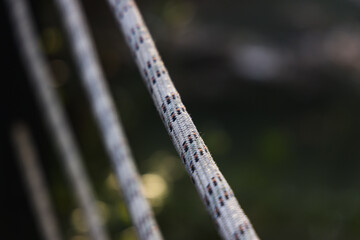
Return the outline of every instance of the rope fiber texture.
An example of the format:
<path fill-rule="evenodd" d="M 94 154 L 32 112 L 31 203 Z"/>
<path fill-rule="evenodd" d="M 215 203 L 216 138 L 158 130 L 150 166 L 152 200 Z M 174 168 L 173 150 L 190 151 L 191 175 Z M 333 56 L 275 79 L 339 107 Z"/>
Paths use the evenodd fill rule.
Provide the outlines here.
<path fill-rule="evenodd" d="M 175 88 L 157 50 L 148 30 L 136 5 L 133 0 L 108 0 L 114 12 L 124 36 L 130 48 L 144 80 L 175 147 L 179 154 L 188 173 L 207 209 L 214 221 L 219 233 L 223 239 L 230 239 L 235 240 L 240 239 L 253 240 L 258 238 L 251 224 L 241 208 L 229 185 L 225 179 L 214 161 L 185 108 L 178 93 Z"/>
<path fill-rule="evenodd" d="M 60 160 L 67 174 L 69 182 L 80 206 L 91 237 L 93 240 L 105 240 L 109 239 L 106 234 L 96 204 L 92 189 L 76 144 L 63 110 L 54 89 L 50 84 L 55 82 L 51 75 L 45 59 L 38 44 L 35 32 L 35 26 L 32 20 L 26 0 L 6 0 L 8 6 L 16 37 L 17 42 L 19 46 L 23 62 L 29 75 L 37 97 L 54 139 L 61 156 Z"/>
<path fill-rule="evenodd" d="M 103 140 L 105 144 L 115 170 L 116 177 L 121 187 L 127 208 L 137 232 L 138 237 L 143 240 L 161 240 L 162 237 L 152 211 L 142 192 L 141 184 L 138 172 L 124 133 L 120 120 L 117 115 L 114 103 L 111 98 L 104 76 L 97 58 L 87 25 L 84 18 L 82 9 L 77 0 L 56 0 L 65 28 L 67 32 L 76 62 L 81 74 L 83 83 L 91 103 L 91 107 L 101 131 Z"/>

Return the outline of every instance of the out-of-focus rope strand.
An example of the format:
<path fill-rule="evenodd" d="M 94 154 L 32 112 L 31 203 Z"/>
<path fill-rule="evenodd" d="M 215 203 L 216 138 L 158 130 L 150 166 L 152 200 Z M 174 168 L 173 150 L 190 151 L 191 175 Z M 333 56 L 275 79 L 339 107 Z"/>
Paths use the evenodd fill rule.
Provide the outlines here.
<path fill-rule="evenodd" d="M 75 60 L 82 77 L 83 84 L 86 90 L 91 103 L 92 109 L 99 126 L 109 155 L 112 161 L 117 179 L 120 184 L 128 211 L 129 211 L 132 221 L 137 231 L 138 237 L 143 240 L 158 240 L 162 239 L 158 226 L 153 216 L 153 213 L 141 190 L 141 181 L 132 156 L 119 118 L 118 117 L 112 100 L 102 71 L 97 57 L 94 48 L 82 10 L 77 0 L 56 0 L 64 25 L 69 37 Z"/>
<path fill-rule="evenodd" d="M 25 0 L 6 0 L 8 5 L 19 48 L 22 55 L 23 61 L 31 80 L 43 112 L 58 148 L 62 156 L 61 161 L 66 172 L 71 186 L 81 208 L 83 213 L 84 219 L 87 224 L 91 238 L 95 240 L 107 240 L 108 238 L 102 224 L 102 221 L 99 215 L 92 189 L 80 156 L 79 152 L 63 110 L 57 97 L 55 90 L 49 85 L 54 81 L 47 66 L 45 59 L 40 50 L 35 33 L 35 27 L 30 14 L 29 8 Z"/>
<path fill-rule="evenodd" d="M 54 209 L 50 199 L 51 199 L 44 175 L 41 169 L 37 153 L 35 148 L 29 131 L 25 124 L 17 123 L 12 130 L 12 138 L 18 158 L 19 167 L 23 176 L 23 181 L 26 186 L 35 215 L 39 228 L 44 240 L 61 240 L 61 237 L 58 223 L 56 219 Z"/>

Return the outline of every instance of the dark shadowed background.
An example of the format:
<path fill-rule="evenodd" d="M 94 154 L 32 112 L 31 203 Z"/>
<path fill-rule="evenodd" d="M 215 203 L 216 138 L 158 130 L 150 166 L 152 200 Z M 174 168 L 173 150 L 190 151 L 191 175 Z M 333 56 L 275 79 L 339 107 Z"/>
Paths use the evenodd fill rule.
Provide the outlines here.
<path fill-rule="evenodd" d="M 262 239 L 360 239 L 360 229 L 360 3 L 355 0 L 299 1 L 277 0 L 272 1 L 258 0 L 231 1 L 139 0 L 137 2 L 172 78 L 187 108 L 220 168 L 232 187 L 236 196 Z M 169 139 L 109 8 L 105 0 L 82 0 L 101 62 L 113 97 L 122 120 L 140 172 L 145 185 L 145 192 L 155 210 L 157 219 L 166 239 L 220 239 Z M 1 83 L 1 140 L 0 144 L 2 204 L 1 222 L 3 227 L 1 239 L 41 239 L 16 162 L 15 154 L 9 136 L 12 124 L 20 120 L 27 123 L 33 133 L 64 238 L 74 240 L 86 240 L 86 229 L 59 162 L 59 156 L 45 123 L 17 51 L 6 10 L 2 8 L 1 50 L 3 77 Z M 31 1 L 41 42 L 56 80 L 52 85 L 58 90 L 85 161 L 107 229 L 114 240 L 133 240 L 135 236 L 102 143 L 69 49 L 69 45 L 52 0 Z"/>

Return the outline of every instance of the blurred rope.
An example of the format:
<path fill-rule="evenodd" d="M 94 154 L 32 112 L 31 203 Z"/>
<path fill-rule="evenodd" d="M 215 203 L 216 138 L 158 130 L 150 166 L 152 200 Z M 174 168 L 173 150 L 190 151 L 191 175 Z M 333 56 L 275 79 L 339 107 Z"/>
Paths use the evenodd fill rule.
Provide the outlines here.
<path fill-rule="evenodd" d="M 208 211 L 214 220 L 220 234 L 223 239 L 258 239 L 258 238 L 251 224 L 241 208 L 230 187 L 218 168 L 207 149 L 194 124 L 186 110 L 167 72 L 148 30 L 136 5 L 133 0 L 108 0 L 118 20 L 123 33 L 130 48 L 145 82 L 176 149 L 181 157 L 186 169 L 190 176 Z"/>
<path fill-rule="evenodd" d="M 162 239 L 161 235 L 151 209 L 141 190 L 141 185 L 138 173 L 119 118 L 118 117 L 105 80 L 104 75 L 99 64 L 81 7 L 77 0 L 55 0 L 60 11 L 71 45 L 76 62 L 81 74 L 83 83 L 91 103 L 92 109 L 102 133 L 102 136 L 113 164 L 118 181 L 122 189 L 126 205 L 138 234 L 140 239 Z"/>
<path fill-rule="evenodd" d="M 24 64 L 29 74 L 39 102 L 44 112 L 45 117 L 52 132 L 56 144 L 62 156 L 61 161 L 68 176 L 70 184 L 76 196 L 83 213 L 85 222 L 86 222 L 91 236 L 94 240 L 107 240 L 108 238 L 102 225 L 102 221 L 98 212 L 95 199 L 79 153 L 63 110 L 59 102 L 55 91 L 50 85 L 54 81 L 46 65 L 45 59 L 37 42 L 35 34 L 35 27 L 29 12 L 29 7 L 25 0 L 6 0 L 9 9 L 14 27 L 17 40 Z"/>
<path fill-rule="evenodd" d="M 55 212 L 50 200 L 50 195 L 46 184 L 45 177 L 42 171 L 39 163 L 38 154 L 36 153 L 30 133 L 25 124 L 16 124 L 12 130 L 12 138 L 18 157 L 18 164 L 23 176 L 23 181 L 27 188 L 28 195 L 30 196 L 31 204 L 34 210 L 34 214 L 36 218 L 39 228 L 44 240 L 58 240 L 62 239 L 60 233 L 59 226 L 55 216 Z"/>

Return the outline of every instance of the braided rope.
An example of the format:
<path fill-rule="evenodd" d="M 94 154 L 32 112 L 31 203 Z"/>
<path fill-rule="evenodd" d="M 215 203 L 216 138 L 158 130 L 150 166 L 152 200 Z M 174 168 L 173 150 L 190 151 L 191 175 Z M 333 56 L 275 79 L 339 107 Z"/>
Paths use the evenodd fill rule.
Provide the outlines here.
<path fill-rule="evenodd" d="M 48 124 L 53 134 L 54 140 L 62 156 L 60 159 L 67 174 L 70 184 L 84 215 L 84 219 L 88 227 L 91 237 L 95 240 L 107 240 L 108 238 L 102 225 L 101 219 L 97 210 L 96 204 L 92 189 L 80 156 L 68 123 L 55 91 L 49 84 L 54 81 L 47 66 L 46 61 L 37 42 L 34 24 L 30 16 L 29 8 L 25 0 L 6 0 L 14 27 L 17 41 L 22 55 L 22 59 L 30 77 L 31 81 Z"/>
<path fill-rule="evenodd" d="M 59 225 L 56 219 L 54 209 L 50 199 L 50 195 L 43 172 L 40 165 L 38 155 L 34 146 L 30 132 L 26 125 L 19 123 L 14 126 L 12 130 L 12 138 L 18 157 L 18 164 L 21 170 L 23 177 L 23 181 L 26 186 L 28 194 L 30 198 L 32 207 L 34 211 L 38 226 L 43 237 L 43 239 L 50 240 L 60 240 L 62 239 L 60 234 Z"/>
<path fill-rule="evenodd" d="M 225 239 L 258 239 L 258 238 L 251 224 L 241 208 L 230 187 L 218 168 L 206 147 L 195 126 L 184 106 L 170 78 L 147 28 L 137 7 L 133 0 L 108 0 L 118 20 L 123 33 L 136 61 L 139 69 L 163 121 L 189 175 L 215 223 L 222 238 Z"/>
<path fill-rule="evenodd" d="M 76 62 L 82 76 L 83 84 L 86 90 L 91 103 L 92 109 L 101 130 L 102 136 L 115 169 L 115 173 L 122 189 L 126 204 L 139 238 L 145 240 L 149 239 L 156 240 L 162 239 L 161 235 L 151 209 L 141 190 L 141 184 L 139 180 L 139 175 L 129 148 L 120 120 L 117 116 L 115 108 L 108 89 L 97 57 L 90 36 L 81 7 L 76 0 L 56 0 L 66 30 L 68 34 Z"/>

